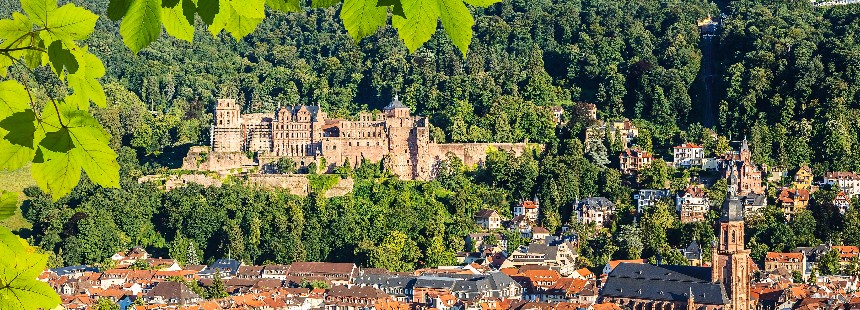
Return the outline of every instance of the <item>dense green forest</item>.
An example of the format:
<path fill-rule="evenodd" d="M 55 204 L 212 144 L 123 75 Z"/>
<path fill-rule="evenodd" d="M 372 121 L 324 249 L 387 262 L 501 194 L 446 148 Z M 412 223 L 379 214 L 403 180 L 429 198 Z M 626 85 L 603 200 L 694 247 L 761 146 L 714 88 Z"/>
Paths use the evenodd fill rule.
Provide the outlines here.
<path fill-rule="evenodd" d="M 721 7 L 706 1 L 510 0 L 476 12 L 475 38 L 464 59 L 445 36 L 438 35 L 412 55 L 389 27 L 356 44 L 336 19 L 338 7 L 291 14 L 271 13 L 254 33 L 239 41 L 225 35 L 214 37 L 198 28 L 194 45 L 165 36 L 135 56 L 116 35 L 119 24 L 102 18 L 88 43 L 109 69 L 104 79 L 109 105 L 94 112 L 110 133 L 121 164 L 122 189 L 102 189 L 84 180 L 71 195 L 55 202 L 36 188 L 29 188 L 23 210 L 33 229 L 20 232 L 41 248 L 57 253 L 53 264 L 96 263 L 124 248 L 138 244 L 184 262 L 205 261 L 230 255 L 251 263 L 309 260 L 349 261 L 396 270 L 453 263 L 453 252 L 465 250 L 462 236 L 473 231 L 472 214 L 482 208 L 495 208 L 507 215 L 518 198 L 539 197 L 542 205 L 542 225 L 552 230 L 571 222 L 572 203 L 578 198 L 601 195 L 614 200 L 623 212 L 607 232 L 572 225 L 580 237 L 584 265 L 596 267 L 611 258 L 660 257 L 678 261 L 676 248 L 713 235 L 711 223 L 680 225 L 671 207 L 662 203 L 635 222 L 630 214 L 631 189 L 616 168 L 617 144 L 585 151 L 582 142 L 587 121 L 575 102 L 597 103 L 601 120 L 628 116 L 642 129 L 638 144 L 668 159 L 670 146 L 686 141 L 705 144 L 711 153 L 724 149 L 728 137 L 749 136 L 756 163 L 792 168 L 809 163 L 816 172 L 860 169 L 860 79 L 860 6 L 813 8 L 808 1 L 731 1 Z M 526 140 L 547 143 L 544 151 L 516 158 L 504 153 L 491 153 L 486 166 L 470 172 L 452 158 L 436 182 L 396 181 L 374 163 L 364 163 L 352 173 L 357 182 L 354 194 L 329 200 L 315 195 L 305 198 L 229 184 L 219 188 L 186 187 L 163 193 L 150 184 L 138 184 L 135 178 L 175 167 L 190 145 L 207 145 L 212 105 L 216 98 L 237 98 L 247 112 L 266 112 L 280 105 L 310 104 L 323 106 L 333 116 L 348 117 L 361 110 L 382 108 L 395 93 L 417 114 L 431 116 L 436 141 L 512 142 Z M 860 244 L 860 217 L 855 210 L 844 216 L 834 213 L 822 192 L 808 211 L 789 224 L 772 210 L 749 222 L 748 244 L 757 260 L 766 252 L 827 241 Z M 716 104 L 712 112 L 701 108 L 703 90 L 698 75 L 703 60 L 696 20 L 723 13 L 727 16 L 718 34 Z M 659 161 L 639 180 L 648 187 L 684 188 L 691 172 L 674 170 Z M 556 128 L 546 107 L 559 105 L 567 108 L 566 123 Z M 80 3 L 103 15 L 107 0 Z M 716 128 L 702 128 L 699 120 L 712 115 L 718 120 Z M 0 15 L 7 17 L 17 3 L 0 3 Z M 33 77 L 47 86 L 56 83 L 45 75 Z"/>

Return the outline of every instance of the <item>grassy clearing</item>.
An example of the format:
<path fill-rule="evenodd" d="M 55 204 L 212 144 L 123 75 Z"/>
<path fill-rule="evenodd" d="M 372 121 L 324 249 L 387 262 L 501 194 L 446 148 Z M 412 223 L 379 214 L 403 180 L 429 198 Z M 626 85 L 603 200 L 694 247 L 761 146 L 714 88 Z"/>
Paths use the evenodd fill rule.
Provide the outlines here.
<path fill-rule="evenodd" d="M 8 191 L 19 192 L 19 204 L 24 201 L 23 189 L 27 187 L 36 185 L 30 174 L 30 168 L 29 165 L 14 171 L 0 171 L 0 189 Z M 1 225 L 13 231 L 17 231 L 23 228 L 24 229 L 28 230 L 32 228 L 32 224 L 22 217 L 20 207 L 13 216 L 0 222 Z"/>

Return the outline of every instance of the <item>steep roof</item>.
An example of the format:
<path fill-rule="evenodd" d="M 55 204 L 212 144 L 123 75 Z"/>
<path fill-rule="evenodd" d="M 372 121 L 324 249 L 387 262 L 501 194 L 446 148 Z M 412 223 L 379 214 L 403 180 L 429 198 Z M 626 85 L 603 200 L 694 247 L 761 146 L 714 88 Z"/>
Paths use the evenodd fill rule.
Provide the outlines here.
<path fill-rule="evenodd" d="M 728 297 L 722 284 L 716 283 L 711 283 L 711 270 L 707 267 L 700 267 L 665 265 L 661 266 L 646 264 L 639 264 L 621 263 L 610 273 L 602 290 L 602 295 L 606 297 L 641 299 L 660 301 L 671 301 L 686 302 L 690 291 L 692 291 L 697 304 L 716 305 L 728 305 Z"/>
<path fill-rule="evenodd" d="M 397 95 L 395 95 L 391 102 L 382 110 L 387 111 L 397 109 L 408 109 L 408 107 L 403 104 L 402 104 Z"/>
<path fill-rule="evenodd" d="M 200 298 L 199 296 L 187 287 L 184 283 L 168 281 L 169 282 L 160 282 L 152 289 L 148 292 L 146 296 L 151 298 L 154 297 L 161 297 L 165 299 L 179 299 L 179 300 Z"/>

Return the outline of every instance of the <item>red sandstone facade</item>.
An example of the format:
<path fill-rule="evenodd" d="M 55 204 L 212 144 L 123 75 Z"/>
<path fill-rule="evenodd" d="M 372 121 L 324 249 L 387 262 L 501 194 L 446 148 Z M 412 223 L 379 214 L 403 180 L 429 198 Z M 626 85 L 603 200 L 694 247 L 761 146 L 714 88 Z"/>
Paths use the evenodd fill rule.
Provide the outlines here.
<path fill-rule="evenodd" d="M 215 108 L 215 123 L 212 128 L 212 152 L 223 158 L 228 154 L 251 152 L 257 155 L 257 165 L 262 168 L 281 157 L 290 157 L 301 167 L 315 162 L 325 173 L 347 162 L 357 166 L 363 159 L 375 162 L 381 162 L 395 174 L 406 179 L 433 179 L 438 163 L 449 155 L 458 156 L 467 166 L 483 164 L 490 147 L 521 155 L 527 148 L 527 143 L 468 143 L 438 144 L 430 141 L 430 125 L 426 117 L 412 116 L 410 110 L 396 98 L 380 113 L 361 112 L 355 120 L 337 119 L 328 119 L 326 113 L 316 106 L 281 107 L 273 114 L 242 114 L 239 106 L 233 99 L 219 99 Z M 223 170 L 238 168 L 249 163 L 237 163 L 232 166 L 229 162 L 216 167 L 209 165 L 209 169 Z"/>

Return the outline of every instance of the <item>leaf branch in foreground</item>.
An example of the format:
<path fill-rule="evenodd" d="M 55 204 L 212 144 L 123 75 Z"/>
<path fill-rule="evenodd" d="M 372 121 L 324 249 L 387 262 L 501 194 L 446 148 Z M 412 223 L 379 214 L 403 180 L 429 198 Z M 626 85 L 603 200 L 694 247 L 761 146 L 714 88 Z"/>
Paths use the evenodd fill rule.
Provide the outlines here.
<path fill-rule="evenodd" d="M 61 303 L 59 296 L 47 283 L 41 282 L 37 278 L 44 269 L 48 259 L 48 255 L 38 253 L 23 240 L 16 236 L 5 227 L 0 226 L 0 257 L 4 258 L 0 260 L 0 309 L 22 309 L 26 310 L 47 309 L 52 309 Z"/>

